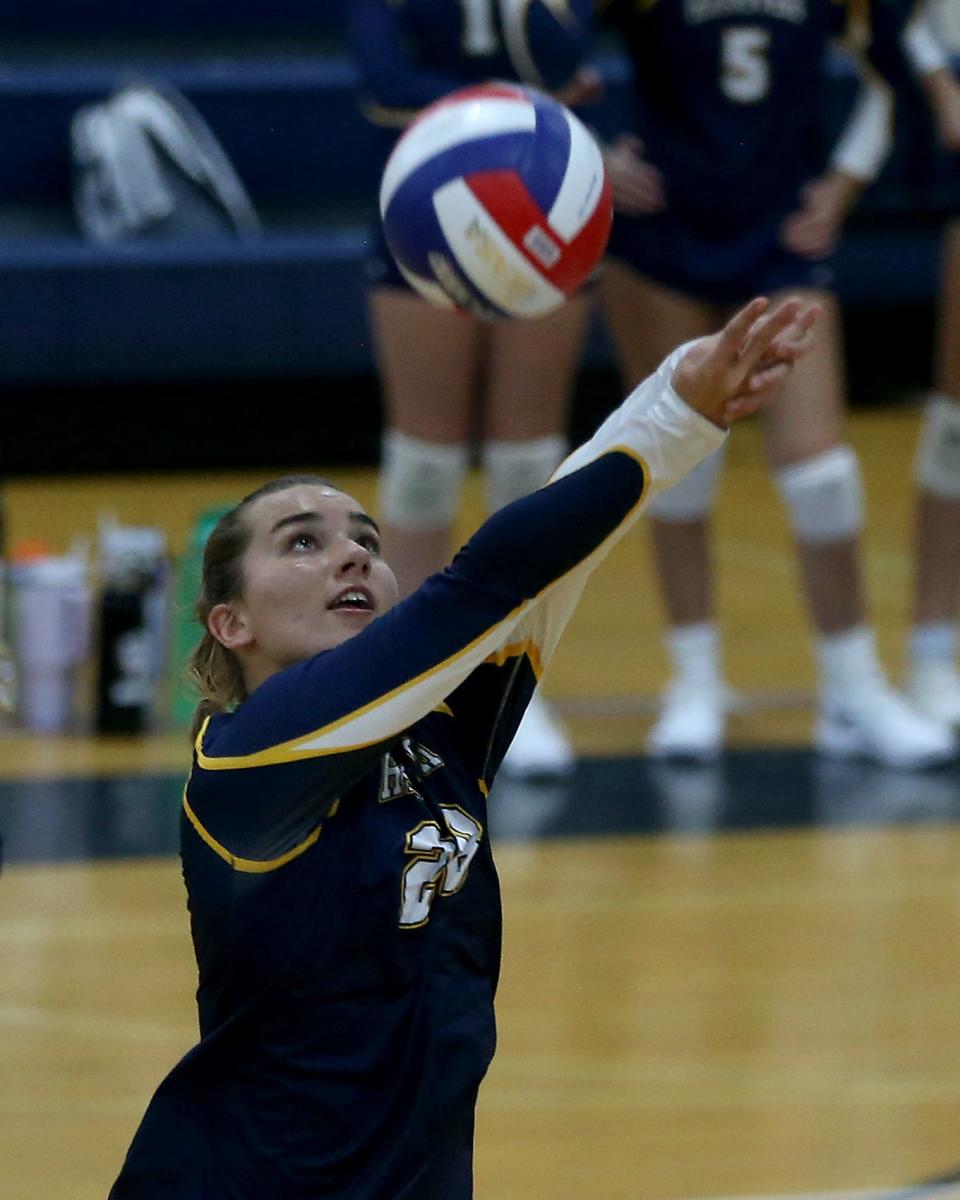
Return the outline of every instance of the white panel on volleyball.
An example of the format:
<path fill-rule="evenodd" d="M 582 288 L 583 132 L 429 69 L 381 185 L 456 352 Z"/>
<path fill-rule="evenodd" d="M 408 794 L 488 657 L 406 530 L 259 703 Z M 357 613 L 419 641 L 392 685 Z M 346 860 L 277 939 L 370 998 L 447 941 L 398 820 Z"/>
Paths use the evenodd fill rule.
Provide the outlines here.
<path fill-rule="evenodd" d="M 604 168 L 601 152 L 595 140 L 582 123 L 570 111 L 564 110 L 570 133 L 570 153 L 561 187 L 547 217 L 549 225 L 567 243 L 571 242 L 581 231 L 594 213 L 604 182 Z"/>
<path fill-rule="evenodd" d="M 531 317 L 543 315 L 559 307 L 567 297 L 536 270 L 501 229 L 480 202 L 463 179 L 458 178 L 437 189 L 433 198 L 434 207 L 447 244 L 458 264 L 481 294 L 497 307 L 514 316 Z"/>
<path fill-rule="evenodd" d="M 433 113 L 421 118 L 398 142 L 387 164 L 381 184 L 380 197 L 381 214 L 385 211 L 397 189 L 414 172 L 430 160 L 452 147 L 485 137 L 536 130 L 536 110 L 528 100 L 503 97 L 479 97 L 441 106 Z"/>

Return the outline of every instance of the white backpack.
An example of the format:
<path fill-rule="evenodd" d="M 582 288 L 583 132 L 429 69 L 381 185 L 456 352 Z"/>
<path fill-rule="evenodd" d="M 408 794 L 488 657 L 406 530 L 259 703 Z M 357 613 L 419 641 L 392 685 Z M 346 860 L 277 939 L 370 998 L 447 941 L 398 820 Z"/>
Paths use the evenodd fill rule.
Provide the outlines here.
<path fill-rule="evenodd" d="M 86 106 L 77 111 L 71 123 L 71 141 L 74 169 L 74 206 L 81 229 L 90 240 L 106 243 L 147 236 L 194 236 L 227 231 L 247 238 L 260 234 L 260 221 L 238 174 L 209 127 L 186 98 L 170 87 L 136 83 L 123 88 L 106 101 Z"/>

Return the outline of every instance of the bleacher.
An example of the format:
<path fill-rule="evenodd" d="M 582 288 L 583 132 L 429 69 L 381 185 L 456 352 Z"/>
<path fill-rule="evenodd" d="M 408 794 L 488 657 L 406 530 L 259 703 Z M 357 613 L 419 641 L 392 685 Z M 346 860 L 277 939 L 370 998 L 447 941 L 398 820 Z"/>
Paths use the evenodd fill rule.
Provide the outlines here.
<path fill-rule="evenodd" d="M 5 280 L 0 316 L 0 379 L 16 383 L 355 375 L 371 370 L 371 352 L 365 324 L 362 263 L 381 159 L 380 143 L 355 108 L 355 72 L 341 41 L 336 0 L 243 0 L 227 9 L 208 0 L 168 0 L 162 5 L 132 5 L 113 0 L 51 0 L 43 5 L 7 3 L 0 52 L 0 140 L 4 161 L 0 199 L 0 266 Z M 107 95 L 119 84 L 134 78 L 164 79 L 188 95 L 222 141 L 265 220 L 263 238 L 146 239 L 109 250 L 82 240 L 72 211 L 68 130 L 77 108 Z M 859 215 L 839 259 L 839 293 L 849 304 L 889 304 L 927 300 L 935 291 L 939 215 L 960 197 L 956 175 L 938 162 L 917 173 L 911 148 L 903 144 Z M 617 55 L 604 52 L 599 63 L 609 86 L 606 111 L 589 115 L 595 125 L 612 127 L 628 98 L 626 69 Z M 830 118 L 838 120 L 853 88 L 849 67 L 838 57 L 831 68 Z M 589 355 L 595 364 L 609 354 L 603 338 L 594 338 Z"/>

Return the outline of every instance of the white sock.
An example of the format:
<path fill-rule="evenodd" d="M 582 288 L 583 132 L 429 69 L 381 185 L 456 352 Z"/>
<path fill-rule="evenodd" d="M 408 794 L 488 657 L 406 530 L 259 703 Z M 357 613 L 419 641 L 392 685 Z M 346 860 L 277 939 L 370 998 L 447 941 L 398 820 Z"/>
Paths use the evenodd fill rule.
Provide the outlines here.
<path fill-rule="evenodd" d="M 684 679 L 719 683 L 722 677 L 720 666 L 720 647 L 719 634 L 715 623 L 708 621 L 694 624 L 670 627 L 666 634 L 666 645 L 676 676 Z"/>
<path fill-rule="evenodd" d="M 822 635 L 817 639 L 817 651 L 822 691 L 827 694 L 845 693 L 875 686 L 878 678 L 884 678 L 877 654 L 874 632 L 866 626 L 855 626 L 838 634 Z"/>
<path fill-rule="evenodd" d="M 953 662 L 956 656 L 957 644 L 957 626 L 955 621 L 942 621 L 918 624 L 913 627 L 910 635 L 909 646 L 910 655 L 912 663 L 936 661 L 946 661 Z"/>

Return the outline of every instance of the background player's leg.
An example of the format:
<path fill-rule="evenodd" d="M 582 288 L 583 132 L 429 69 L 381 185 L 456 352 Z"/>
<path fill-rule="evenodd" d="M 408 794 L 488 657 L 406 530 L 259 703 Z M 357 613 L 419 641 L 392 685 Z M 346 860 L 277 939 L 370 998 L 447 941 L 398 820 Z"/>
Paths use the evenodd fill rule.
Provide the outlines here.
<path fill-rule="evenodd" d="M 960 724 L 960 676 L 956 665 L 958 612 L 960 608 L 960 221 L 955 221 L 945 233 L 939 302 L 934 395 L 930 397 L 923 418 L 916 463 L 915 570 L 913 611 L 909 653 L 910 691 L 914 701 L 926 714 L 953 724 Z"/>
<path fill-rule="evenodd" d="M 382 526 L 384 553 L 396 572 L 402 595 L 407 595 L 429 575 L 442 568 L 449 559 L 451 529 L 459 502 L 461 480 L 467 464 L 467 444 L 475 395 L 482 330 L 479 323 L 455 311 L 438 308 L 402 288 L 381 287 L 372 291 L 370 309 L 387 417 L 377 514 Z"/>
<path fill-rule="evenodd" d="M 796 540 L 802 584 L 816 630 L 820 679 L 820 713 L 816 737 L 821 750 L 837 754 L 864 753 L 892 766 L 923 766 L 949 757 L 953 747 L 948 730 L 916 713 L 887 683 L 878 660 L 872 631 L 866 623 L 859 559 L 859 539 L 863 521 L 863 503 L 858 463 L 851 449 L 843 444 L 844 388 L 839 310 L 830 294 L 810 292 L 806 295 L 823 306 L 815 348 L 794 370 L 763 419 L 765 450 L 790 516 Z"/>
<path fill-rule="evenodd" d="M 566 454 L 570 392 L 581 358 L 591 307 L 590 297 L 581 294 L 544 318 L 531 321 L 498 323 L 488 329 L 487 374 L 482 432 L 482 458 L 485 471 L 488 510 L 492 512 L 543 485 Z M 537 691 L 528 707 L 502 765 L 510 774 L 526 776 L 567 773 L 573 766 L 573 752 L 563 728 Z"/>
<path fill-rule="evenodd" d="M 668 625 L 667 646 L 673 670 L 660 717 L 651 733 L 648 749 L 658 755 L 711 759 L 722 747 L 729 695 L 721 677 L 719 641 L 714 619 L 709 524 L 721 460 L 714 455 L 677 486 L 657 498 L 648 509 L 648 521 Z M 614 339 L 625 388 L 631 388 L 652 372 L 677 343 L 713 332 L 720 315 L 716 308 L 646 279 L 621 262 L 612 259 L 605 265 L 602 286 L 605 315 Z"/>
<path fill-rule="evenodd" d="M 798 364 L 764 420 L 764 444 L 770 466 L 777 474 L 795 532 L 803 587 L 815 627 L 822 634 L 836 633 L 862 623 L 865 615 L 858 560 L 858 540 L 862 523 L 858 476 L 854 479 L 855 464 L 849 459 L 831 471 L 829 464 L 817 477 L 814 466 L 807 484 L 801 471 L 805 464 L 816 464 L 842 445 L 845 398 L 839 313 L 835 298 L 827 294 L 809 293 L 809 297 L 824 305 L 824 314 L 818 325 L 816 345 L 806 360 Z M 842 508 L 834 527 L 824 527 L 824 515 L 814 511 L 814 504 L 823 495 L 825 510 Z M 780 473 L 793 469 L 785 487 Z M 804 511 L 806 505 L 811 509 L 809 518 Z"/>

